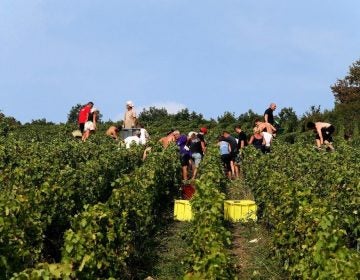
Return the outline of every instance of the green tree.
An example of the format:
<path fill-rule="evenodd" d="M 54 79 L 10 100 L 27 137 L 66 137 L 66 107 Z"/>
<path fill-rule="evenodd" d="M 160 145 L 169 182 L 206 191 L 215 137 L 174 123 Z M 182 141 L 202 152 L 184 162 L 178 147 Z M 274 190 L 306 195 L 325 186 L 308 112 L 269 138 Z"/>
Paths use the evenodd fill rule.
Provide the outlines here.
<path fill-rule="evenodd" d="M 67 123 L 70 124 L 75 124 L 77 123 L 78 115 L 79 112 L 82 106 L 82 105 L 78 103 L 79 104 L 74 105 L 70 110 L 69 115 L 68 113 Z"/>
<path fill-rule="evenodd" d="M 21 124 L 20 122 L 15 119 L 16 118 L 5 116 L 0 110 L 0 135 L 5 136 L 7 135 L 9 131 L 14 129 L 20 126 Z"/>
<path fill-rule="evenodd" d="M 249 109 L 248 112 L 244 113 L 239 116 L 237 120 L 239 125 L 241 125 L 242 129 L 250 131 L 252 134 L 252 130 L 254 126 L 255 120 L 256 119 L 260 119 L 260 121 L 263 117 L 263 116 L 256 113 Z"/>
<path fill-rule="evenodd" d="M 226 111 L 223 115 L 217 118 L 219 125 L 222 128 L 226 128 L 230 126 L 234 126 L 236 124 L 236 120 L 235 115 L 236 114 Z"/>
<path fill-rule="evenodd" d="M 319 104 L 318 106 L 312 105 L 309 109 L 309 110 L 304 113 L 303 118 L 310 119 L 314 121 L 316 121 L 320 119 L 321 117 L 321 107 Z"/>
<path fill-rule="evenodd" d="M 139 114 L 138 119 L 140 123 L 144 123 L 145 124 L 158 121 L 160 122 L 166 119 L 169 115 L 166 109 L 165 108 L 161 108 L 151 107 L 148 109 L 143 109 L 143 111 Z"/>
<path fill-rule="evenodd" d="M 46 118 L 42 118 L 40 119 L 32 119 L 31 124 L 34 125 L 54 125 L 54 123 L 50 121 L 47 121 Z"/>
<path fill-rule="evenodd" d="M 360 113 L 360 59 L 350 66 L 348 75 L 346 75 L 344 79 L 338 79 L 337 81 L 331 88 L 335 98 L 335 106 L 334 115 L 338 123 L 344 126 L 346 134 L 351 134 L 355 131 L 359 129 Z"/>
<path fill-rule="evenodd" d="M 189 111 L 186 107 L 185 109 L 183 109 L 178 112 L 174 115 L 174 120 L 177 121 L 189 121 L 191 120 L 191 116 Z"/>
<path fill-rule="evenodd" d="M 198 115 L 195 111 L 192 111 L 190 115 L 190 117 L 191 121 L 197 123 L 201 123 L 205 121 L 203 116 L 200 112 Z"/>
<path fill-rule="evenodd" d="M 336 104 L 348 104 L 354 102 L 360 102 L 360 59 L 351 65 L 349 69 L 349 74 L 343 79 L 338 79 L 336 83 L 330 87 L 335 97 Z"/>
<path fill-rule="evenodd" d="M 284 129 L 284 132 L 291 133 L 289 132 L 294 132 L 297 130 L 298 124 L 298 118 L 295 112 L 292 107 L 284 107 L 286 108 L 282 108 L 278 115 L 279 119 L 279 124 L 282 129 Z"/>

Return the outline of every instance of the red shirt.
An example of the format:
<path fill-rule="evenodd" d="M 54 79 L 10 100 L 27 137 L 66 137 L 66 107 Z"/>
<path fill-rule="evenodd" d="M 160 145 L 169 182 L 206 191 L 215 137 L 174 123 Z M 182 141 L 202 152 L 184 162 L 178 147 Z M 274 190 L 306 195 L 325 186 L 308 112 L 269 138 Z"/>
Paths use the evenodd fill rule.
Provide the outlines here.
<path fill-rule="evenodd" d="M 79 124 L 84 123 L 88 120 L 88 118 L 91 108 L 87 105 L 83 107 L 82 107 L 79 112 L 78 118 L 78 122 Z"/>

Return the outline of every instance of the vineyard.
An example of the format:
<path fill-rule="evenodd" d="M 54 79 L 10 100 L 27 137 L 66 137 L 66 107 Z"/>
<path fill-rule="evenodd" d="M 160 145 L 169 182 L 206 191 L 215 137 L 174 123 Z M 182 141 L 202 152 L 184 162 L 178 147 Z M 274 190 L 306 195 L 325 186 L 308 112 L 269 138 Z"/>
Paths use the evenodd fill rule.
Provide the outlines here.
<path fill-rule="evenodd" d="M 35 126 L 20 127 L 0 137 L 0 279 L 144 279 L 152 274 L 157 261 L 157 244 L 153 239 L 164 228 L 173 226 L 172 212 L 174 200 L 178 198 L 181 179 L 180 172 L 181 168 L 176 147 L 171 147 L 165 150 L 154 141 L 151 152 L 146 159 L 142 160 L 143 147 L 126 149 L 101 134 L 95 134 L 86 144 L 71 137 L 70 129 L 56 125 L 45 127 Z M 309 142 L 299 139 L 294 145 L 280 139 L 275 139 L 271 154 L 262 155 L 251 147 L 247 147 L 243 156 L 241 183 L 252 192 L 258 206 L 258 222 L 270 233 L 272 257 L 277 258 L 280 266 L 289 279 L 360 279 L 359 235 L 360 231 L 359 207 L 360 203 L 360 151 L 357 143 L 338 141 L 335 152 L 315 151 Z M 228 190 L 232 182 L 225 177 L 215 142 L 209 138 L 208 151 L 200 166 L 198 176 L 195 182 L 196 194 L 192 201 L 193 220 L 186 225 L 184 236 L 186 256 L 178 260 L 183 268 L 177 278 L 194 279 L 241 279 L 241 270 L 235 264 L 238 257 L 231 253 L 233 239 L 230 223 L 224 220 L 223 203 L 229 196 Z M 268 279 L 264 274 L 253 279 Z"/>
<path fill-rule="evenodd" d="M 260 209 L 258 216 L 267 223 L 273 234 L 274 252 L 281 258 L 285 268 L 290 272 L 291 278 L 310 279 L 358 279 L 360 275 L 359 235 L 360 229 L 359 209 L 360 201 L 360 187 L 359 150 L 346 144 L 339 145 L 335 153 L 314 153 L 312 148 L 301 143 L 294 145 L 283 145 L 279 143 L 269 157 L 265 159 L 252 152 L 247 153 L 244 165 L 245 179 L 252 189 Z"/>

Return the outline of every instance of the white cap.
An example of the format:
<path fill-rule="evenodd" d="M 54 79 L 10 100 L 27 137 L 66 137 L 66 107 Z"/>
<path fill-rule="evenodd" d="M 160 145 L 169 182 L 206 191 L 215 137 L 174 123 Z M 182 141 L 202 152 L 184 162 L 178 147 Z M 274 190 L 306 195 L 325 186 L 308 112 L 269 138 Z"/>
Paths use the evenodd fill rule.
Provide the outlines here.
<path fill-rule="evenodd" d="M 196 132 L 192 131 L 188 133 L 188 137 L 193 137 L 191 136 L 198 134 Z"/>
<path fill-rule="evenodd" d="M 134 107 L 133 102 L 132 104 L 132 100 L 131 102 L 130 100 L 126 102 L 126 105 L 132 107 Z"/>

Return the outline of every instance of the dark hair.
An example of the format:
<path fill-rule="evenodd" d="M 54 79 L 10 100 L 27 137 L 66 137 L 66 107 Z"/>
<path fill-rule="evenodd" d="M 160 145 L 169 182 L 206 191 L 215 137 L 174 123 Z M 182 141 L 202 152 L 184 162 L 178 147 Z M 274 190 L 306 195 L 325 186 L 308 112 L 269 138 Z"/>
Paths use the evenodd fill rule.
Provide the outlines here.
<path fill-rule="evenodd" d="M 87 102 L 89 103 L 87 104 L 94 105 L 94 103 L 90 101 L 91 102 Z"/>
<path fill-rule="evenodd" d="M 225 130 L 224 130 L 222 134 L 225 138 L 224 134 L 226 134 L 231 135 L 229 131 Z M 226 137 L 227 137 L 227 136 L 226 135 Z"/>
<path fill-rule="evenodd" d="M 313 122 L 308 122 L 307 124 L 307 128 L 310 129 L 314 129 L 315 127 L 315 123 Z"/>

